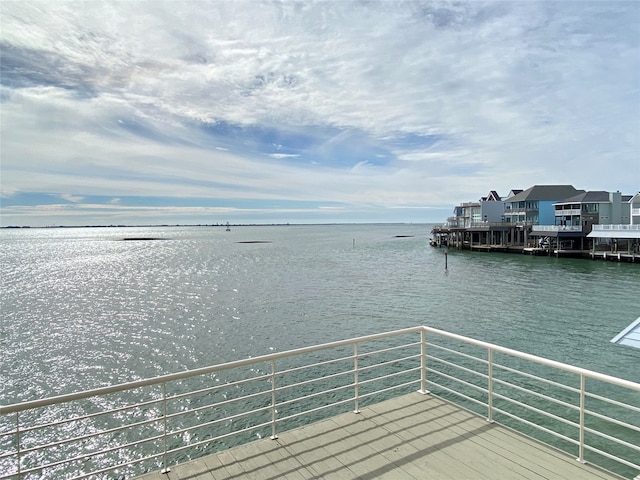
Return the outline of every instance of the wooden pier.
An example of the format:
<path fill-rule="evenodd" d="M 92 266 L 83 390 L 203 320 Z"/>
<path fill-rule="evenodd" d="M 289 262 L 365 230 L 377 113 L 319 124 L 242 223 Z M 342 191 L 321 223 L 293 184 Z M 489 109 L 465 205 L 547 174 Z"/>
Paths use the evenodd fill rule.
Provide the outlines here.
<path fill-rule="evenodd" d="M 294 430 L 282 432 L 276 440 L 263 439 L 172 467 L 169 473 L 154 472 L 142 476 L 137 480 L 160 480 L 299 479 L 434 479 L 445 480 L 484 479 L 610 480 L 623 478 L 577 461 L 574 457 L 512 431 L 436 397 L 414 393 L 364 408 L 359 414 L 347 413 Z"/>

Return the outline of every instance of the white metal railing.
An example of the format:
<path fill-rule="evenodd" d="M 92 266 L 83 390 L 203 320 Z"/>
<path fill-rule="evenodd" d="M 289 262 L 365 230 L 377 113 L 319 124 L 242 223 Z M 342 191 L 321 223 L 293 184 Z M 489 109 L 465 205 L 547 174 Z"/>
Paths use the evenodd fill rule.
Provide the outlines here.
<path fill-rule="evenodd" d="M 640 225 L 633 225 L 627 224 L 615 225 L 601 224 L 593 225 L 593 231 L 640 231 Z"/>
<path fill-rule="evenodd" d="M 420 392 L 441 396 L 473 411 L 573 453 L 579 461 L 588 461 L 632 477 L 640 470 L 640 384 L 572 366 L 428 327 L 416 327 L 292 350 L 114 386 L 0 407 L 0 479 L 54 478 L 79 479 L 107 474 L 128 477 L 158 469 L 168 471 L 171 465 L 262 436 L 277 438 L 277 433 L 342 411 L 350 404 L 356 414 L 363 402 L 371 403 L 418 388 Z"/>
<path fill-rule="evenodd" d="M 580 208 L 576 209 L 556 209 L 555 212 L 555 216 L 580 216 L 582 212 Z"/>
<path fill-rule="evenodd" d="M 532 227 L 533 231 L 546 231 L 550 232 L 571 231 L 582 231 L 582 227 L 579 225 L 535 225 Z"/>

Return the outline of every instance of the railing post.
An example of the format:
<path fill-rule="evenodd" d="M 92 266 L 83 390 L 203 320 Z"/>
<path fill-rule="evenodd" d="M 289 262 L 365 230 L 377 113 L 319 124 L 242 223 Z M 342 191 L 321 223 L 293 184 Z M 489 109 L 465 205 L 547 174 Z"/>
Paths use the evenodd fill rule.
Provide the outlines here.
<path fill-rule="evenodd" d="M 580 409 L 579 432 L 579 455 L 577 459 L 580 463 L 585 463 L 584 456 L 584 444 L 585 422 L 585 398 L 586 382 L 584 374 L 580 374 Z"/>
<path fill-rule="evenodd" d="M 358 368 L 358 345 L 356 341 L 354 344 L 354 387 L 355 393 L 354 391 L 355 404 L 354 413 L 360 413 L 359 408 L 359 391 Z"/>
<path fill-rule="evenodd" d="M 426 388 L 426 370 L 427 366 L 426 357 L 426 330 L 423 328 L 421 331 L 421 370 L 420 368 L 421 374 L 421 386 L 418 392 L 422 394 L 426 394 L 430 393 Z"/>
<path fill-rule="evenodd" d="M 168 448 L 167 441 L 167 415 L 168 413 L 167 400 L 166 381 L 161 385 L 163 385 L 163 442 L 164 446 L 163 459 L 163 467 L 161 473 L 165 474 L 170 472 L 171 470 L 167 462 L 167 452 Z"/>
<path fill-rule="evenodd" d="M 21 448 L 20 429 L 20 425 L 19 412 L 16 412 L 16 443 L 17 465 L 17 476 L 18 480 L 22 479 L 21 464 Z"/>
<path fill-rule="evenodd" d="M 276 400 L 276 368 L 275 359 L 271 359 L 271 386 L 272 384 L 271 393 L 271 399 L 272 407 L 271 405 L 272 413 L 272 433 L 270 439 L 274 440 L 278 438 L 276 428 L 277 417 Z"/>
<path fill-rule="evenodd" d="M 490 347 L 488 347 L 488 415 L 487 419 L 491 424 L 493 421 L 493 349 Z"/>

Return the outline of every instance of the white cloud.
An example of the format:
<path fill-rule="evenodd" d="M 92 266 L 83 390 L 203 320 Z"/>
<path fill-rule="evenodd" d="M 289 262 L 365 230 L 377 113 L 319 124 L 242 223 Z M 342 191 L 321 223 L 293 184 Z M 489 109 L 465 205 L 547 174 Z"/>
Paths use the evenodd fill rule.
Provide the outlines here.
<path fill-rule="evenodd" d="M 275 153 L 267 155 L 273 158 L 277 159 L 296 158 L 301 156 L 297 154 L 286 154 Z"/>
<path fill-rule="evenodd" d="M 74 203 L 78 203 L 83 201 L 85 197 L 69 194 L 61 194 L 60 197 L 70 202 Z"/>

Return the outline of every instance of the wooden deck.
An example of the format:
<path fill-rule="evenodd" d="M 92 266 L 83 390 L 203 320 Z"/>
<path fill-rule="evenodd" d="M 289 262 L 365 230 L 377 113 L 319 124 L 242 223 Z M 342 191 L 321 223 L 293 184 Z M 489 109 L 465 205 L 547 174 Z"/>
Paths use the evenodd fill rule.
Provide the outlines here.
<path fill-rule="evenodd" d="M 138 480 L 288 479 L 440 479 L 533 479 L 582 480 L 619 478 L 587 464 L 582 464 L 570 456 L 502 427 L 435 397 L 414 393 L 362 409 L 361 414 L 346 413 L 330 419 L 280 434 L 278 440 L 264 439 L 176 466 L 168 474 L 148 473 Z"/>

